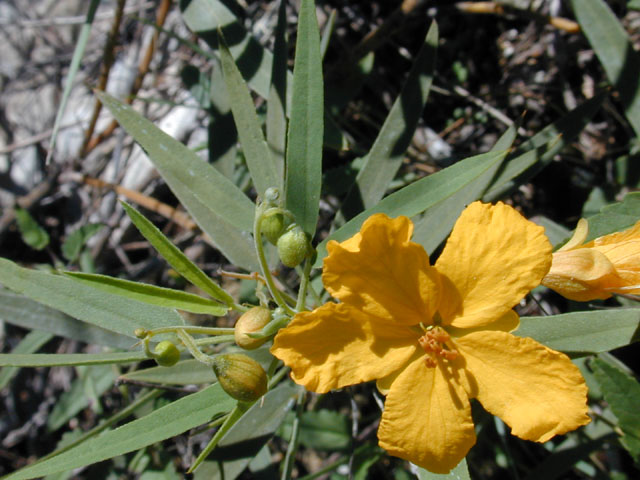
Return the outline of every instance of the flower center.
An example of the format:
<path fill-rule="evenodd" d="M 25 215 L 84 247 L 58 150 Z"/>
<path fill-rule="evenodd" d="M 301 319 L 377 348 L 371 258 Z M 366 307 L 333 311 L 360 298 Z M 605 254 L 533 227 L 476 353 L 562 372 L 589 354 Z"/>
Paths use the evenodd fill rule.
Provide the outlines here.
<path fill-rule="evenodd" d="M 458 353 L 454 346 L 450 336 L 441 326 L 431 326 L 424 329 L 424 335 L 419 338 L 418 342 L 427 355 L 425 362 L 426 366 L 433 369 L 437 364 L 437 360 L 438 356 L 448 360 L 453 360 L 458 357 Z"/>

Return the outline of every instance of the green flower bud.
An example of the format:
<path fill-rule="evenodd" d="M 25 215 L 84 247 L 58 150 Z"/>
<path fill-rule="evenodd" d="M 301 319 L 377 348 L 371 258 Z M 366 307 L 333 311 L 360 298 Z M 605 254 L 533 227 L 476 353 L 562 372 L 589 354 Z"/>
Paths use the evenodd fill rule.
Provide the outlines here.
<path fill-rule="evenodd" d="M 251 402 L 256 400 L 265 394 L 268 388 L 266 373 L 260 364 L 246 355 L 241 353 L 232 353 L 217 356 L 213 365 L 213 370 L 221 386 L 227 394 L 237 400 L 245 402 Z"/>
<path fill-rule="evenodd" d="M 154 350 L 155 357 L 154 358 L 157 363 L 161 366 L 168 367 L 175 365 L 179 361 L 180 357 L 180 352 L 176 346 L 172 342 L 168 341 L 162 341 L 157 344 Z"/>
<path fill-rule="evenodd" d="M 148 333 L 148 332 L 146 329 L 142 328 L 138 328 L 134 330 L 134 334 L 138 339 L 142 339 L 146 337 Z"/>
<path fill-rule="evenodd" d="M 260 331 L 271 319 L 271 314 L 270 310 L 264 307 L 254 307 L 243 314 L 236 323 L 234 334 L 236 344 L 242 348 L 248 350 L 252 350 L 257 348 L 266 342 L 268 338 L 253 338 L 247 335 L 249 333 L 255 333 Z"/>
<path fill-rule="evenodd" d="M 279 238 L 285 229 L 287 225 L 284 215 L 280 213 L 276 213 L 271 215 L 263 217 L 261 221 L 261 230 L 264 235 L 271 244 L 276 245 Z"/>
<path fill-rule="evenodd" d="M 309 242 L 305 233 L 298 225 L 294 224 L 288 228 L 286 232 L 278 238 L 277 245 L 278 253 L 281 260 L 284 265 L 292 268 L 300 264 L 308 255 L 310 251 L 310 247 Z"/>

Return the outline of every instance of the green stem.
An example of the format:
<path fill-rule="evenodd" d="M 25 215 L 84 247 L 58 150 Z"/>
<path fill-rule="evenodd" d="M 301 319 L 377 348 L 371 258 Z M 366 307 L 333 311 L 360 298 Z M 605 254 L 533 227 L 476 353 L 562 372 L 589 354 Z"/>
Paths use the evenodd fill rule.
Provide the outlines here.
<path fill-rule="evenodd" d="M 301 421 L 301 417 L 303 412 L 304 403 L 306 396 L 306 390 L 302 389 L 301 390 L 298 395 L 297 400 L 296 412 L 292 427 L 292 431 L 284 462 L 284 468 L 281 476 L 281 480 L 290 480 L 293 468 L 293 465 L 299 441 L 299 434 Z"/>
<path fill-rule="evenodd" d="M 312 265 L 311 261 L 308 257 L 305 261 L 303 273 L 301 277 L 301 282 L 299 288 L 297 301 L 296 305 L 296 309 L 298 312 L 306 310 L 306 302 L 307 290 L 309 283 L 309 278 Z"/>
<path fill-rule="evenodd" d="M 284 367 L 276 373 L 269 381 L 268 386 L 269 390 L 273 389 L 282 378 L 285 374 L 289 372 L 289 367 Z"/>
<path fill-rule="evenodd" d="M 311 474 L 304 476 L 298 480 L 312 480 L 317 478 L 335 469 L 341 465 L 348 462 L 350 455 L 344 455 L 336 461 Z M 354 452 L 354 455 L 358 454 L 365 449 L 369 446 L 366 444 L 359 446 Z"/>
<path fill-rule="evenodd" d="M 193 473 L 217 445 L 221 439 L 227 432 L 242 416 L 246 409 L 238 404 L 230 413 L 227 417 L 224 422 L 211 439 L 209 443 L 196 459 L 193 464 L 186 473 Z"/>
<path fill-rule="evenodd" d="M 152 336 L 157 334 L 166 333 L 176 333 L 180 331 L 188 333 L 211 335 L 228 335 L 234 333 L 234 328 L 223 328 L 195 326 L 172 326 L 170 327 L 163 327 L 151 330 L 148 331 L 148 334 Z"/>
<path fill-rule="evenodd" d="M 195 344 L 199 346 L 213 344 L 224 343 L 229 342 L 233 342 L 235 339 L 234 335 L 221 335 L 214 337 L 210 337 L 198 339 L 195 340 Z"/>
<path fill-rule="evenodd" d="M 196 344 L 195 340 L 187 333 L 183 330 L 178 330 L 176 333 L 185 346 L 196 360 L 209 366 L 213 366 L 214 360 L 207 355 L 201 352 Z"/>
<path fill-rule="evenodd" d="M 261 222 L 264 211 L 264 204 L 262 204 L 257 207 L 254 222 L 254 244 L 264 279 L 275 302 L 289 314 L 292 316 L 296 313 L 283 298 L 280 291 L 277 288 L 274 281 L 268 266 L 264 251 L 261 233 Z"/>

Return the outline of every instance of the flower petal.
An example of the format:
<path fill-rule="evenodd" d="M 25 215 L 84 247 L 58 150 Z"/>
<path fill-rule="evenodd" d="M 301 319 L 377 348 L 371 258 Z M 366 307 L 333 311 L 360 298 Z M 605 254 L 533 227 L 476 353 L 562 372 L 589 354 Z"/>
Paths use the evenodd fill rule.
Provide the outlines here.
<path fill-rule="evenodd" d="M 382 214 L 377 214 L 370 217 L 363 225 L 359 234 L 342 243 L 332 242 L 328 244 L 329 255 L 324 259 L 323 283 L 332 296 L 362 311 L 378 317 L 390 317 L 399 324 L 408 325 L 415 325 L 421 322 L 429 322 L 437 307 L 439 299 L 439 276 L 433 267 L 429 266 L 428 256 L 421 246 L 410 241 L 413 225 L 407 217 L 390 218 Z"/>
<path fill-rule="evenodd" d="M 577 301 L 586 301 L 596 299 L 604 299 L 610 297 L 612 290 L 625 284 L 619 276 L 614 266 L 604 254 L 593 248 L 578 248 L 573 250 L 561 251 L 553 253 L 553 262 L 549 272 L 542 281 L 544 285 L 565 297 Z"/>
<path fill-rule="evenodd" d="M 460 338 L 455 342 L 466 363 L 469 380 L 476 391 L 475 396 L 488 411 L 504 420 L 512 428 L 512 434 L 527 440 L 544 442 L 556 435 L 565 433 L 588 423 L 590 419 L 587 413 L 587 387 L 578 369 L 566 355 L 552 350 L 528 338 L 517 337 L 504 332 L 487 331 L 472 333 Z"/>
<path fill-rule="evenodd" d="M 453 364 L 440 360 L 438 366 L 434 368 L 426 367 L 423 356 L 407 367 L 393 383 L 385 401 L 385 408 L 378 431 L 379 445 L 392 455 L 408 460 L 417 465 L 437 473 L 447 473 L 461 461 L 475 442 L 475 434 L 467 392 L 455 381 L 456 367 L 452 371 L 444 367 Z"/>
<path fill-rule="evenodd" d="M 404 365 L 418 347 L 417 334 L 408 328 L 397 327 L 390 319 L 372 317 L 344 304 L 328 303 L 313 311 L 301 313 L 295 316 L 289 325 L 278 332 L 271 348 L 271 353 L 292 369 L 292 377 L 295 382 L 304 386 L 309 390 L 322 393 L 345 386 L 368 381 L 389 375 Z"/>
<path fill-rule="evenodd" d="M 551 265 L 551 246 L 544 233 L 544 229 L 525 219 L 513 208 L 501 203 L 491 205 L 474 202 L 465 209 L 457 221 L 442 253 L 436 263 L 436 269 L 450 280 L 457 289 L 462 300 L 460 316 L 444 320 L 455 327 L 464 328 L 486 325 L 497 320 L 520 301 L 528 292 L 539 284 Z"/>

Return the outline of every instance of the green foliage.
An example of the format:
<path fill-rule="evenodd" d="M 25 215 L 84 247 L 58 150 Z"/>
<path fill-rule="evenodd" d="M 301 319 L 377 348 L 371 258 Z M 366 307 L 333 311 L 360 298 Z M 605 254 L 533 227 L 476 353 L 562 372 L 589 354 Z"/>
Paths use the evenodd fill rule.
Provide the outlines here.
<path fill-rule="evenodd" d="M 640 464 L 640 412 L 638 408 L 638 400 L 640 396 L 640 386 L 638 380 L 613 362 L 607 362 L 596 357 L 591 364 L 596 378 L 602 389 L 604 397 L 612 411 L 618 419 L 618 425 L 622 432 L 621 442 L 636 462 Z"/>
<path fill-rule="evenodd" d="M 42 250 L 48 245 L 50 240 L 48 234 L 35 220 L 27 210 L 16 207 L 15 211 L 16 219 L 23 241 L 31 247 L 37 250 Z"/>

